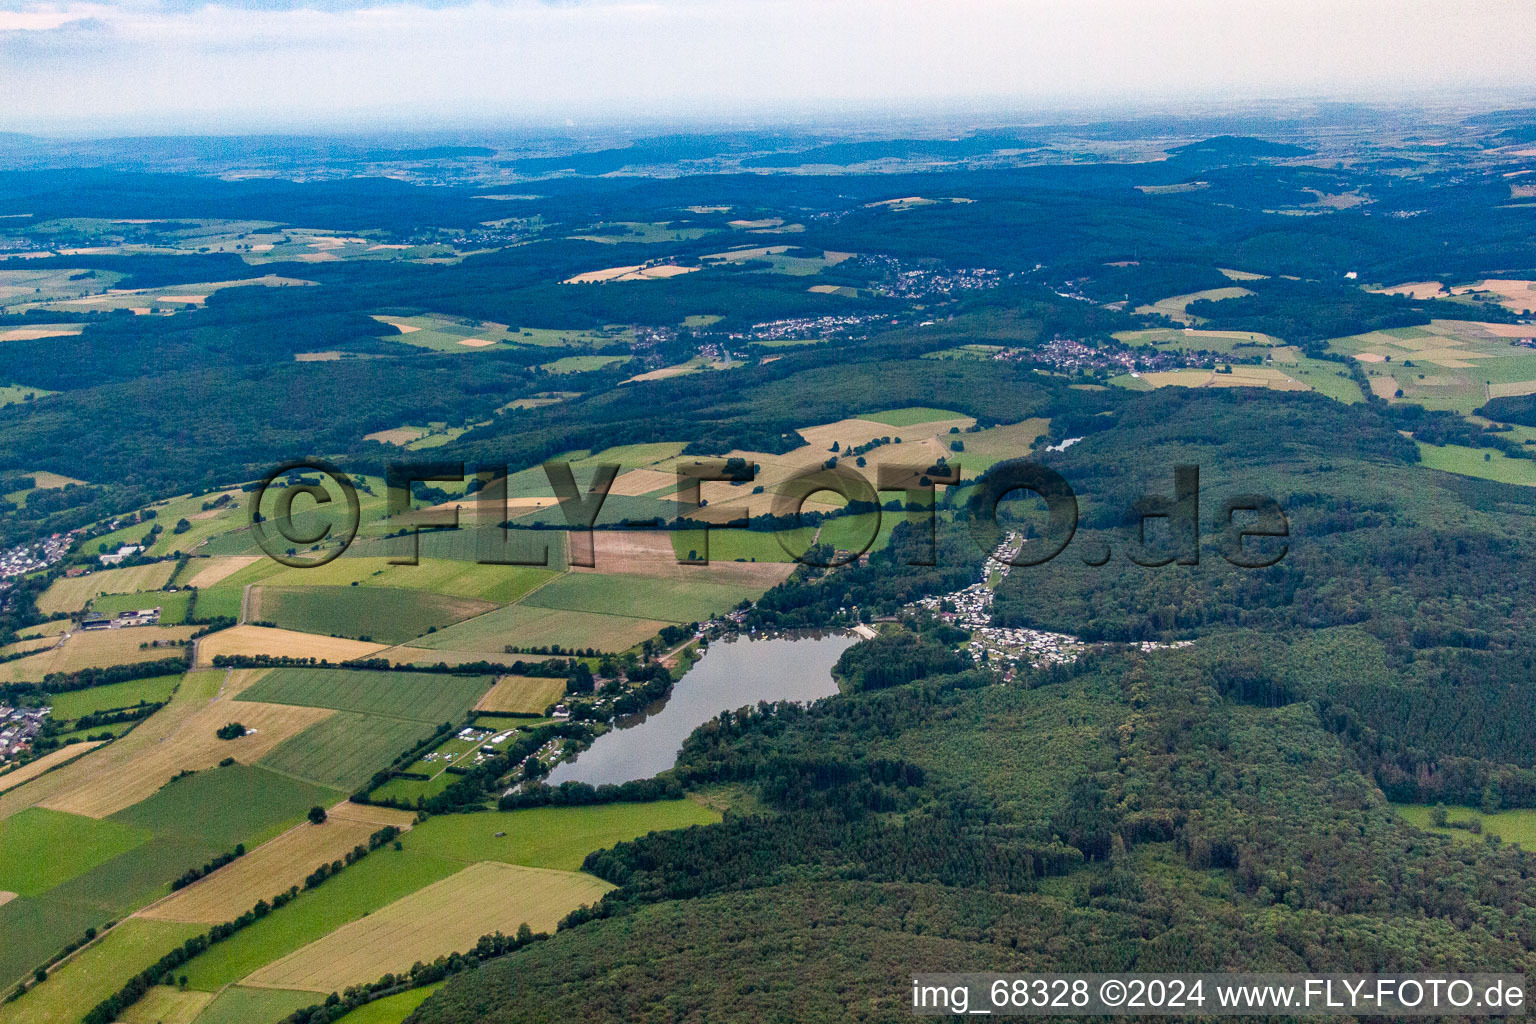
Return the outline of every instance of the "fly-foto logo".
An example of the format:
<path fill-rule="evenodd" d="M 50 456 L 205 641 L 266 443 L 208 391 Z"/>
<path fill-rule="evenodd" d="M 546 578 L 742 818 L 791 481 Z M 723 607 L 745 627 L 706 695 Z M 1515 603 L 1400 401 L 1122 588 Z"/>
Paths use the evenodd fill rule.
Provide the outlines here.
<path fill-rule="evenodd" d="M 1072 544 L 1079 525 L 1079 500 L 1067 480 L 1054 469 L 1022 459 L 993 464 L 978 480 L 963 484 L 960 464 L 880 465 L 873 482 L 857 469 L 836 462 L 799 471 L 774 484 L 769 511 L 753 517 L 745 507 L 709 506 L 703 495 L 704 483 L 749 484 L 759 467 L 741 458 L 696 460 L 676 466 L 675 516 L 617 526 L 696 531 L 700 539 L 679 564 L 709 565 L 709 530 L 724 528 L 767 528 L 792 560 L 818 567 L 837 567 L 861 557 L 878 541 L 883 515 L 905 515 L 915 541 L 904 563 L 915 566 L 936 565 L 937 488 L 967 487 L 969 494 L 956 511 L 986 557 L 1015 566 L 1038 566 L 1059 557 Z M 405 524 L 391 534 L 399 543 L 388 559 L 392 564 L 417 564 L 422 530 L 460 530 L 466 506 L 477 522 L 474 560 L 486 565 L 549 566 L 548 543 L 526 544 L 526 531 L 509 526 L 508 467 L 480 467 L 469 477 L 462 461 L 393 464 L 386 469 L 386 516 Z M 312 459 L 281 464 L 254 487 L 249 505 L 251 523 L 262 550 L 280 563 L 297 568 L 320 566 L 340 556 L 358 537 L 362 513 L 354 479 L 327 461 Z M 1147 494 L 1130 504 L 1126 558 L 1140 566 L 1199 565 L 1201 555 L 1202 499 L 1198 466 L 1171 466 L 1171 493 Z M 1288 553 L 1289 523 L 1279 503 L 1266 495 L 1241 493 L 1219 498 L 1210 525 L 1220 557 L 1236 567 L 1263 568 L 1276 564 Z M 595 568 L 594 532 L 621 465 L 596 464 L 584 490 L 569 462 L 551 461 L 541 466 L 570 538 L 569 563 Z M 810 542 L 801 530 L 808 499 L 828 492 L 842 499 L 842 515 L 855 517 L 860 534 L 836 552 Z M 1000 552 L 1000 507 L 1006 499 L 1033 495 L 1045 504 L 1045 524 L 1025 544 Z M 413 506 L 413 489 L 420 484 L 467 484 L 465 500 L 422 510 Z M 1109 543 L 1098 538 L 1076 545 L 1083 565 L 1104 566 L 1114 554 Z M 1160 538 L 1149 539 L 1149 527 L 1160 524 Z M 881 495 L 900 495 L 882 506 Z"/>

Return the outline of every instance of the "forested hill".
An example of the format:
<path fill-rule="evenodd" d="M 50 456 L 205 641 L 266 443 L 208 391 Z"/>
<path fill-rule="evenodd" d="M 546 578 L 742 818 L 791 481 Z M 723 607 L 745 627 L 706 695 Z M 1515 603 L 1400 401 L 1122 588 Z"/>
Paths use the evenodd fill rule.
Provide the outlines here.
<path fill-rule="evenodd" d="M 845 656 L 848 693 L 805 710 L 791 705 L 728 714 L 690 737 L 674 776 L 694 792 L 733 807 L 722 824 L 647 837 L 589 857 L 586 867 L 621 887 L 548 942 L 453 982 L 411 1018 L 417 1024 L 504 1020 L 652 1020 L 658 1013 L 708 1020 L 903 1020 L 912 970 L 1252 970 L 1379 971 L 1533 964 L 1536 855 L 1492 841 L 1467 843 L 1425 834 L 1399 820 L 1386 798 L 1536 806 L 1536 752 L 1520 723 L 1530 695 L 1529 593 L 1536 552 L 1525 533 L 1530 499 L 1520 489 L 1462 482 L 1417 466 L 1417 452 L 1379 409 L 1248 391 L 1170 392 L 1120 408 L 1111 425 L 1047 459 L 1076 489 L 1084 521 L 1063 557 L 1005 579 L 995 609 L 1001 621 L 1116 640 L 1195 638 L 1193 647 L 1140 653 L 1106 651 L 1005 684 L 922 652 L 943 650 L 945 627 L 917 625 Z M 797 607 L 825 617 L 841 602 L 878 608 L 956 585 L 940 571 L 906 568 L 914 538 L 900 527 L 890 548 L 822 583 L 790 581 L 763 599 L 760 622 L 794 622 Z M 1203 550 L 1199 566 L 1140 567 L 1127 560 L 1129 502 L 1141 494 L 1172 494 L 1174 463 L 1201 466 Z M 1290 519 L 1287 557 L 1270 569 L 1236 570 L 1217 554 L 1216 508 L 1232 492 L 1271 494 Z M 940 535 L 941 554 L 977 564 L 964 515 Z M 1106 542 L 1115 554 L 1102 568 L 1083 565 L 1078 545 Z"/>

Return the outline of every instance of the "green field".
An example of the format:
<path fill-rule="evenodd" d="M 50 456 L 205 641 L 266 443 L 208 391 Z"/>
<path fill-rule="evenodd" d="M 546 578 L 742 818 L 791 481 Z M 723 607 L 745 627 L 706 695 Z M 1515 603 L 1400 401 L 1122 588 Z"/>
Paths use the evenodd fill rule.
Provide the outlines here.
<path fill-rule="evenodd" d="M 410 720 L 432 724 L 461 720 L 493 683 L 493 678 L 481 676 L 467 677 L 432 673 L 355 671 L 334 669 L 279 669 L 265 676 L 241 694 L 239 700 L 321 707 Z"/>
<path fill-rule="evenodd" d="M 537 590 L 523 601 L 524 606 L 668 620 L 676 622 L 702 621 L 731 609 L 743 600 L 757 598 L 764 588 L 748 585 L 682 581 L 631 575 L 588 573 L 569 573 Z"/>
<path fill-rule="evenodd" d="M 711 529 L 708 533 L 708 550 L 711 561 L 789 562 L 794 560 L 779 542 L 779 532 L 759 531 L 740 529 Z M 691 551 L 701 552 L 704 545 L 703 530 L 678 530 L 671 533 L 674 551 L 679 559 L 686 559 Z M 808 547 L 813 532 L 808 527 L 785 532 L 796 550 Z"/>
<path fill-rule="evenodd" d="M 1456 445 L 1437 446 L 1419 442 L 1421 464 L 1429 468 L 1511 484 L 1536 486 L 1536 461 L 1512 458 L 1495 449 L 1482 449 Z"/>
<path fill-rule="evenodd" d="M 340 711 L 283 742 L 258 762 L 263 767 L 318 784 L 352 792 L 367 782 L 374 772 L 389 765 L 394 757 L 431 734 L 432 728 L 426 723 L 406 719 L 390 718 Z"/>
<path fill-rule="evenodd" d="M 1332 362 L 1299 356 L 1295 361 L 1275 364 L 1279 369 L 1296 380 L 1307 385 L 1317 392 L 1337 401 L 1351 404 L 1365 401 L 1359 386 L 1349 374 L 1346 368 Z"/>
<path fill-rule="evenodd" d="M 0 891 L 11 891 L 24 896 L 41 894 L 102 864 L 120 854 L 143 845 L 150 839 L 151 830 L 135 823 L 96 819 L 33 806 L 0 822 Z"/>
<path fill-rule="evenodd" d="M 115 617 L 119 612 L 160 607 L 161 611 L 160 625 L 176 625 L 185 622 L 192 595 L 190 591 L 183 590 L 175 592 L 152 591 L 118 595 L 104 595 L 91 601 L 90 611 Z"/>
<path fill-rule="evenodd" d="M 219 585 L 197 591 L 194 609 L 198 619 L 208 619 L 218 617 L 239 618 L 243 599 L 243 588 L 238 586 Z"/>
<path fill-rule="evenodd" d="M 428 780 L 397 778 L 391 779 L 383 785 L 369 791 L 369 798 L 379 801 L 393 800 L 414 806 L 419 799 L 428 799 L 439 794 L 448 788 L 459 777 L 450 773 L 443 772 Z"/>
<path fill-rule="evenodd" d="M 167 675 L 129 681 L 49 696 L 48 702 L 53 708 L 53 718 L 71 720 L 98 711 L 132 706 L 141 702 L 162 702 L 168 699 L 182 678 L 178 675 Z"/>
<path fill-rule="evenodd" d="M 1520 844 L 1527 849 L 1536 849 L 1536 809 L 1516 809 L 1487 814 L 1482 814 L 1463 807 L 1447 807 L 1447 817 L 1449 822 L 1462 822 L 1478 819 L 1482 825 L 1482 834 L 1476 834 L 1467 829 L 1434 827 L 1431 822 L 1432 807 L 1428 805 L 1392 804 L 1400 817 L 1419 828 L 1461 840 L 1483 842 L 1483 835 L 1492 834 L 1507 842 Z"/>
<path fill-rule="evenodd" d="M 364 1005 L 340 1018 L 335 1024 L 401 1024 L 412 1011 L 445 983 L 439 982 L 383 998 Z"/>
<path fill-rule="evenodd" d="M 31 401 L 57 392 L 29 386 L 6 385 L 0 387 L 0 407 Z"/>
<path fill-rule="evenodd" d="M 640 643 L 657 632 L 667 621 L 578 611 L 544 608 L 521 604 L 498 609 L 419 639 L 413 645 L 427 648 L 481 653 L 505 659 L 504 648 L 558 645 L 565 649 L 621 651 Z"/>
<path fill-rule="evenodd" d="M 490 610 L 494 604 L 476 599 L 449 596 L 422 590 L 372 586 L 325 586 L 275 587 L 266 585 L 253 589 L 249 616 L 252 620 L 273 622 L 280 628 L 399 644 L 425 632 Z"/>
<path fill-rule="evenodd" d="M 398 588 L 501 603 L 513 601 L 556 574 L 554 570 L 563 568 L 563 537 L 546 535 L 531 539 L 524 532 L 513 532 L 515 551 L 532 553 L 533 540 L 549 543 L 551 568 L 507 565 L 478 564 L 477 530 L 430 531 L 420 536 L 420 559 L 417 565 L 391 565 L 389 557 L 406 553 L 400 539 L 375 538 L 357 541 L 345 556 L 313 569 L 288 569 L 266 558 L 231 575 L 209 591 L 232 589 L 237 596 L 244 584 L 259 583 L 274 587 L 349 587 L 355 582 L 359 589 Z M 452 557 L 433 557 L 446 552 L 451 549 Z M 200 595 L 198 613 L 205 614 Z"/>
<path fill-rule="evenodd" d="M 18 1001 L 0 1006 L 0 1024 L 52 1024 L 56 1022 L 77 1020 L 98 1003 L 118 990 L 126 979 L 146 968 L 187 939 L 206 930 L 203 925 L 130 918 L 111 930 L 101 940 L 55 971 L 45 984 L 38 986 Z"/>
<path fill-rule="evenodd" d="M 866 414 L 861 414 L 857 418 L 897 427 L 908 427 L 926 423 L 965 418 L 964 414 L 948 410 L 926 407 L 907 407 Z"/>
<path fill-rule="evenodd" d="M 581 355 L 579 356 L 568 356 L 539 366 L 540 369 L 552 374 L 567 374 L 593 371 L 613 363 L 627 361 L 630 357 L 626 355 L 603 356 L 591 355 Z"/>
<path fill-rule="evenodd" d="M 316 893 L 306 894 L 191 961 L 185 969 L 192 987 L 207 991 L 215 990 L 361 916 L 478 861 L 494 860 L 534 867 L 577 870 L 588 853 L 652 831 L 719 821 L 718 812 L 691 801 L 680 800 L 643 804 L 619 804 L 436 816 L 403 835 L 403 851 L 383 848 L 324 884 Z"/>
<path fill-rule="evenodd" d="M 274 1024 L 295 1011 L 324 1000 L 314 992 L 232 986 L 221 991 L 194 1020 L 194 1024 Z"/>
<path fill-rule="evenodd" d="M 515 811 L 435 816 L 406 835 L 406 848 L 425 851 L 463 862 L 495 860 L 518 865 L 572 871 L 579 870 L 587 853 L 654 831 L 713 823 L 721 819 L 718 811 L 689 800 L 670 800 L 646 803 L 620 803 L 575 807 L 547 807 Z M 498 839 L 496 832 L 507 833 Z"/>
<path fill-rule="evenodd" d="M 104 820 L 151 830 L 156 833 L 180 835 L 212 845 L 223 851 L 242 841 L 249 847 L 274 835 L 303 817 L 311 806 L 332 804 L 343 795 L 333 790 L 289 779 L 257 767 L 238 764 L 220 768 L 208 769 L 165 785 L 153 796 L 115 814 Z"/>

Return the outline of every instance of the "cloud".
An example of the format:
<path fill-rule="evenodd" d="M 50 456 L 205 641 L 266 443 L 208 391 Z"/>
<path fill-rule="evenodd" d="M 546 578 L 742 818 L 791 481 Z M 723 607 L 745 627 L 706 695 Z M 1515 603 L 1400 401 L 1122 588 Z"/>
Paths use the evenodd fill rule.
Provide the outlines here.
<path fill-rule="evenodd" d="M 1219 99 L 1268 95 L 1329 94 L 1373 98 L 1473 86 L 1528 93 L 1536 89 L 1536 5 L 1524 0 L 1484 0 L 1458 5 L 1453 17 L 1434 0 L 1125 0 L 497 0 L 133 0 L 107 5 L 42 5 L 0 0 L 0 88 L 9 98 L 0 127 L 197 121 L 199 127 L 361 118 L 453 122 L 487 118 L 681 116 L 787 107 L 983 102 L 1021 107 L 1196 96 Z"/>

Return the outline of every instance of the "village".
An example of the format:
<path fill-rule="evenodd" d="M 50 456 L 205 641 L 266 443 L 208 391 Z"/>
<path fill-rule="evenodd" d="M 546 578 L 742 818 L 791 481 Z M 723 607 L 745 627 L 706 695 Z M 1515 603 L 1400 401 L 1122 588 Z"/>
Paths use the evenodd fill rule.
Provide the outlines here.
<path fill-rule="evenodd" d="M 6 767 L 12 761 L 29 751 L 51 709 L 47 707 L 19 708 L 0 703 L 0 768 Z"/>
<path fill-rule="evenodd" d="M 992 607 L 997 586 L 1014 568 L 1011 562 L 1022 548 L 1026 538 L 1016 532 L 1009 532 L 980 570 L 981 579 L 959 591 L 917 600 L 907 607 L 929 612 L 970 632 L 971 636 L 965 648 L 975 665 L 1003 669 L 1006 679 L 1012 680 L 1017 665 L 1039 668 L 1073 663 L 1092 645 L 1073 635 L 1023 627 L 999 627 L 992 624 Z M 1194 642 L 1185 641 L 1144 641 L 1126 645 L 1144 651 L 1183 648 Z"/>

